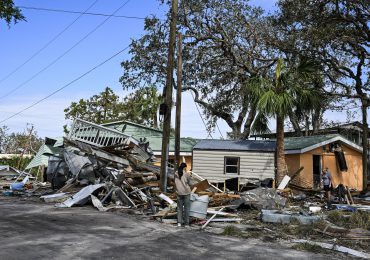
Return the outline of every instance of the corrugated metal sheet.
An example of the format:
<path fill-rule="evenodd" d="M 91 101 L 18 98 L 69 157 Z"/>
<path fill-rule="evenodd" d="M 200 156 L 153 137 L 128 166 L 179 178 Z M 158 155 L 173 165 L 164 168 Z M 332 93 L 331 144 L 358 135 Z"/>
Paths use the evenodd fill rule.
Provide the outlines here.
<path fill-rule="evenodd" d="M 264 140 L 201 140 L 194 146 L 194 150 L 218 150 L 241 151 L 268 151 L 270 152 L 275 151 L 276 141 Z"/>
<path fill-rule="evenodd" d="M 40 148 L 38 152 L 29 164 L 27 165 L 26 170 L 29 169 L 43 165 L 48 166 L 48 159 L 50 155 L 55 155 L 60 153 L 61 149 L 57 147 L 54 147 L 50 145 L 43 144 Z"/>
<path fill-rule="evenodd" d="M 221 182 L 228 178 L 240 177 L 242 184 L 244 179 L 258 179 L 275 178 L 275 159 L 274 152 L 260 152 L 238 151 L 221 151 L 193 150 L 193 171 L 211 182 Z M 234 174 L 224 174 L 224 157 L 240 157 L 240 175 Z"/>

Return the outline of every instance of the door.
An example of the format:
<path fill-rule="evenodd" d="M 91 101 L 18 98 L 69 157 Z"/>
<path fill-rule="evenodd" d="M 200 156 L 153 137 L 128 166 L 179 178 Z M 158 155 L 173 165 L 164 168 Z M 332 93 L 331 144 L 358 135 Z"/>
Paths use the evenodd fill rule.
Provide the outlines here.
<path fill-rule="evenodd" d="M 321 180 L 321 173 L 322 169 L 321 160 L 321 155 L 313 155 L 313 188 L 315 189 L 320 188 Z"/>

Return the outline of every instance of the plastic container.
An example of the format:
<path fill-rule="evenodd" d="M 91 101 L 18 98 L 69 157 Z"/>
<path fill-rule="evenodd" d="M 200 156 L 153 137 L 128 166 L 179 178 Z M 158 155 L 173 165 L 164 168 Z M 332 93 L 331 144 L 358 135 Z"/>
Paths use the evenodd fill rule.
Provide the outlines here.
<path fill-rule="evenodd" d="M 201 219 L 206 219 L 209 200 L 209 199 L 208 195 L 198 196 L 200 195 L 195 194 L 191 194 L 190 199 L 190 210 L 189 214 L 192 218 L 193 217 Z"/>

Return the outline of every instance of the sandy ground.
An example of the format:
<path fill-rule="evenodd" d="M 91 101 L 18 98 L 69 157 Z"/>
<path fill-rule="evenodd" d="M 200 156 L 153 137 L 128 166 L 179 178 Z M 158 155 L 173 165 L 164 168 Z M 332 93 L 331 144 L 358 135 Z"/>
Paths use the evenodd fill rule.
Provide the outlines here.
<path fill-rule="evenodd" d="M 90 206 L 65 209 L 56 208 L 53 204 L 49 204 L 16 198 L 0 197 L 0 259 L 188 259 L 324 259 L 328 260 L 329 256 L 294 250 L 278 243 L 268 243 L 252 239 L 239 239 L 217 235 L 194 228 L 190 230 L 160 223 L 141 216 L 124 213 L 99 212 Z"/>

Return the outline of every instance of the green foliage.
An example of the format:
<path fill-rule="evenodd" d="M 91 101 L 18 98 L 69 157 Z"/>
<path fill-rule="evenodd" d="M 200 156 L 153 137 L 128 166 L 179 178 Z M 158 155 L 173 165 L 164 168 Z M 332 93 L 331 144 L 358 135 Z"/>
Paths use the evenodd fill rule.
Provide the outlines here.
<path fill-rule="evenodd" d="M 9 133 L 9 129 L 6 125 L 0 128 L 0 153 L 14 154 L 23 153 L 21 152 L 28 153 L 36 153 L 43 142 L 43 139 L 38 136 L 36 131 L 32 131 L 32 133 L 30 136 L 30 129 L 25 130 L 24 132 L 13 133 Z"/>
<path fill-rule="evenodd" d="M 225 227 L 223 233 L 221 234 L 228 236 L 241 237 L 243 236 L 243 232 L 238 228 L 232 225 L 229 225 Z"/>
<path fill-rule="evenodd" d="M 316 253 L 329 253 L 330 251 L 329 249 L 325 249 L 317 245 L 306 242 L 302 243 L 300 243 L 293 246 L 292 248 L 298 250 L 302 251 L 306 251 Z"/>
<path fill-rule="evenodd" d="M 269 120 L 267 116 L 264 113 L 260 112 L 259 112 L 254 120 L 251 130 L 251 133 L 254 134 L 258 134 L 271 133 L 271 131 L 268 126 L 268 122 Z"/>
<path fill-rule="evenodd" d="M 361 228 L 365 229 L 370 230 L 370 213 L 365 211 L 364 212 L 360 211 L 357 211 L 353 213 L 344 212 L 336 210 L 337 211 L 330 211 L 328 215 L 328 220 L 336 225 L 344 227 L 353 229 L 354 228 Z M 350 214 L 349 218 L 348 214 Z"/>
<path fill-rule="evenodd" d="M 277 41 L 280 46 L 284 46 L 290 52 L 314 58 L 320 65 L 321 69 L 320 71 L 325 78 L 332 83 L 323 86 L 330 95 L 355 99 L 370 100 L 369 92 L 370 74 L 368 67 L 370 60 L 369 38 L 370 26 L 370 1 L 366 0 L 351 1 L 345 0 L 330 0 L 326 1 L 314 0 L 280 0 L 278 3 L 279 10 L 276 15 L 272 20 L 272 24 L 277 28 L 279 35 L 276 35 Z"/>
<path fill-rule="evenodd" d="M 120 103 L 118 95 L 114 94 L 113 90 L 108 87 L 106 87 L 104 91 L 87 99 L 81 99 L 77 102 L 72 102 L 70 106 L 64 110 L 66 119 L 72 119 L 76 117 L 95 123 L 99 124 L 108 122 L 116 120 L 120 116 L 122 109 L 122 103 Z"/>
<path fill-rule="evenodd" d="M 0 165 L 8 165 L 10 166 L 18 169 L 21 170 L 25 169 L 26 166 L 30 163 L 33 158 L 34 157 L 22 157 L 22 161 L 20 158 L 20 156 L 14 156 L 10 158 L 0 158 Z"/>
<path fill-rule="evenodd" d="M 183 45 L 183 91 L 193 91 L 196 101 L 203 110 L 210 128 L 215 127 L 214 121 L 221 118 L 229 125 L 233 132 L 232 136 L 236 138 L 245 138 L 249 136 L 251 124 L 256 112 L 256 105 L 250 92 L 244 86 L 245 82 L 251 78 L 268 73 L 270 67 L 275 62 L 262 35 L 267 24 L 263 18 L 261 9 L 251 7 L 246 0 L 227 0 L 223 1 L 215 0 L 205 1 L 189 0 L 180 2 L 178 21 L 178 31 L 185 35 Z M 156 18 L 147 18 L 145 25 L 146 34 L 140 38 L 132 41 L 130 48 L 131 58 L 122 62 L 123 74 L 120 81 L 125 89 L 136 88 L 147 85 L 152 85 L 160 87 L 165 85 L 168 41 L 169 34 L 168 27 L 168 20 L 162 21 Z"/>
<path fill-rule="evenodd" d="M 127 120 L 132 122 L 158 128 L 157 112 L 160 102 L 160 98 L 155 87 L 147 87 L 139 89 L 125 97 L 122 102 L 119 97 L 107 86 L 104 91 L 87 99 L 81 99 L 77 102 L 72 102 L 70 106 L 64 110 L 66 119 L 70 119 L 72 120 L 77 117 L 93 123 L 99 124 L 121 120 Z M 66 127 L 63 128 L 67 131 Z"/>
<path fill-rule="evenodd" d="M 5 20 L 5 21 L 9 27 L 11 23 L 12 23 L 16 24 L 18 21 L 25 20 L 25 18 L 22 14 L 19 8 L 14 6 L 14 4 L 13 0 L 1 0 L 0 3 L 0 19 Z"/>
<path fill-rule="evenodd" d="M 124 114 L 125 120 L 131 121 L 137 123 L 153 127 L 158 129 L 158 123 L 157 114 L 161 100 L 160 96 L 159 96 L 155 87 L 148 87 L 142 88 L 137 90 L 124 98 L 123 105 L 122 109 Z"/>

